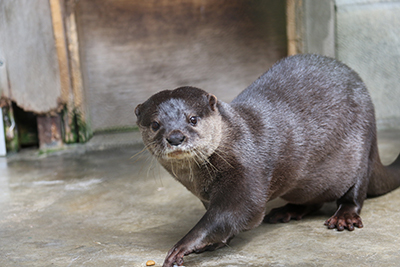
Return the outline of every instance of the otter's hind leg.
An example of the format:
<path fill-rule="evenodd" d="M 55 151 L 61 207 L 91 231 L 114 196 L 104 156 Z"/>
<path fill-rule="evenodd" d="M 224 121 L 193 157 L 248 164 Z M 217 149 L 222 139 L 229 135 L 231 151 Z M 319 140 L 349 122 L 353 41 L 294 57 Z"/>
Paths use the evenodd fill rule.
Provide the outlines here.
<path fill-rule="evenodd" d="M 304 205 L 300 205 L 292 204 L 288 204 L 282 207 L 273 209 L 265 216 L 263 221 L 269 223 L 276 223 L 280 221 L 281 222 L 286 223 L 290 221 L 291 219 L 300 220 L 306 215 L 316 211 L 320 209 L 321 208 L 323 204 Z"/>
<path fill-rule="evenodd" d="M 361 211 L 364 201 L 367 196 L 367 191 L 369 179 L 371 175 L 371 165 L 369 160 L 370 158 L 366 152 L 364 159 L 360 162 L 358 170 L 361 170 L 356 177 L 354 185 L 350 187 L 346 193 L 341 197 L 337 201 L 337 210 L 333 216 L 327 220 L 326 219 L 325 225 L 330 229 L 337 228 L 338 231 L 343 231 L 346 227 L 349 231 L 353 231 L 355 226 L 359 228 L 363 227 L 362 221 L 359 215 Z"/>
<path fill-rule="evenodd" d="M 338 208 L 334 215 L 325 222 L 325 225 L 330 229 L 337 228 L 338 231 L 342 231 L 346 228 L 350 231 L 354 231 L 354 226 L 361 228 L 363 227 L 362 221 L 359 215 L 364 201 L 366 197 L 366 189 L 361 189 L 354 186 L 348 190 L 344 196 L 337 200 L 337 204 Z"/>

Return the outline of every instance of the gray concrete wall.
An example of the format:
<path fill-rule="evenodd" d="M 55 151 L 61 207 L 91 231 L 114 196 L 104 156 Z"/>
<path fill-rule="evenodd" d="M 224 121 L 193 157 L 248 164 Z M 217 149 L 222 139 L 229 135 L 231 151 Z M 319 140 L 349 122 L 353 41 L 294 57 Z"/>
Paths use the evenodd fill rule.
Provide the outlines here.
<path fill-rule="evenodd" d="M 400 0 L 336 0 L 337 18 L 336 16 L 337 48 L 337 58 L 347 64 L 358 72 L 366 84 L 371 94 L 375 106 L 378 125 L 379 129 L 391 127 L 400 128 Z"/>
<path fill-rule="evenodd" d="M 280 0 L 234 1 L 192 0 L 151 1 L 127 0 L 116 1 L 112 0 L 82 0 L 77 3 L 77 15 L 84 82 L 94 132 L 106 129 L 118 129 L 135 125 L 134 107 L 158 91 L 186 85 L 196 86 L 213 93 L 221 100 L 230 101 L 240 92 L 276 62 L 287 54 L 286 40 L 285 2 Z"/>
<path fill-rule="evenodd" d="M 304 8 L 304 30 L 305 28 L 304 37 L 304 53 L 314 53 L 328 56 L 335 57 L 335 15 L 334 0 L 306 0 L 303 2 Z"/>

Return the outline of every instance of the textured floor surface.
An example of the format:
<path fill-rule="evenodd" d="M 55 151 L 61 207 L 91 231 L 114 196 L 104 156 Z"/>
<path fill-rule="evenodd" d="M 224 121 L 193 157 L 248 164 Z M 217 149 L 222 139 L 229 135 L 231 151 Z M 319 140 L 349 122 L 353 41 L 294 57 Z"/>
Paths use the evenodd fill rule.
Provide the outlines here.
<path fill-rule="evenodd" d="M 115 147 L 110 136 L 97 137 L 84 147 L 74 147 L 65 152 L 42 156 L 32 152 L 0 159 L 0 266 L 145 266 L 146 260 L 154 260 L 160 267 L 168 249 L 192 228 L 205 212 L 202 204 L 184 188 L 176 182 L 146 153 L 132 158 L 141 149 L 137 144 L 137 135 L 125 134 Z M 323 223 L 335 210 L 334 205 L 328 204 L 319 212 L 300 221 L 292 221 L 287 224 L 263 224 L 254 230 L 239 234 L 228 247 L 212 252 L 185 257 L 185 266 L 400 266 L 400 188 L 384 196 L 366 201 L 361 215 L 365 226 L 352 232 L 326 229 Z M 394 159 L 400 148 L 400 131 L 386 131 L 379 134 L 379 144 L 383 160 L 387 163 Z M 283 203 L 279 200 L 270 203 L 269 208 Z M 104 149 L 99 151 L 95 147 Z"/>

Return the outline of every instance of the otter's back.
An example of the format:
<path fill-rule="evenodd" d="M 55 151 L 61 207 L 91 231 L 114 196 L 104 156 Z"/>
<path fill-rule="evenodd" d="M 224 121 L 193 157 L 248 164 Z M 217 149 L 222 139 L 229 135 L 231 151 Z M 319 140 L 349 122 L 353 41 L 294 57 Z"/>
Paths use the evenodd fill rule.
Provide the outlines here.
<path fill-rule="evenodd" d="M 364 84 L 357 73 L 344 64 L 334 59 L 318 55 L 310 54 L 301 54 L 285 58 L 275 64 L 232 101 L 232 103 L 239 103 L 264 100 L 270 103 L 279 102 L 300 102 L 309 106 L 317 104 L 328 104 L 332 105 L 346 102 L 371 103 L 369 95 Z"/>
<path fill-rule="evenodd" d="M 345 65 L 331 58 L 318 55 L 308 54 L 304 55 L 297 55 L 286 58 L 278 62 L 233 100 L 231 104 L 235 106 L 244 106 L 255 109 L 263 115 L 268 115 L 264 111 L 279 113 L 283 116 L 293 116 L 295 120 L 302 120 L 306 123 L 314 122 L 321 125 L 330 124 L 329 128 L 334 129 L 339 126 L 345 127 L 355 123 L 363 124 L 366 122 L 374 124 L 375 119 L 373 105 L 366 87 L 357 73 Z"/>

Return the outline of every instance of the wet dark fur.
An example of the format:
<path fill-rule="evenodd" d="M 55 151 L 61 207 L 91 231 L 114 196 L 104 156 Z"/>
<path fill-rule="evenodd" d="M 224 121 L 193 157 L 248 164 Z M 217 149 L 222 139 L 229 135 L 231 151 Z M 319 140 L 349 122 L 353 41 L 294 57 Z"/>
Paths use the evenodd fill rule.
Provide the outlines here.
<path fill-rule="evenodd" d="M 201 199 L 207 209 L 205 215 L 191 231 L 171 249 L 163 266 L 181 265 L 186 254 L 222 247 L 235 235 L 242 231 L 256 227 L 263 221 L 273 222 L 281 221 L 286 222 L 293 218 L 299 219 L 305 215 L 320 208 L 324 202 L 337 201 L 338 210 L 325 224 L 330 228 L 354 230 L 354 226 L 363 227 L 359 214 L 366 196 L 376 196 L 389 192 L 400 185 L 399 158 L 387 169 L 380 162 L 377 146 L 374 108 L 364 83 L 356 73 L 343 64 L 332 59 L 316 55 L 297 55 L 281 60 L 239 95 L 229 104 L 217 101 L 215 97 L 197 88 L 185 87 L 170 91 L 162 91 L 137 107 L 136 113 L 145 144 L 167 170 L 193 193 Z M 280 196 L 291 204 L 265 215 L 266 202 Z M 173 158 L 177 155 L 183 155 L 181 149 L 189 153 L 189 157 Z M 171 145 L 169 139 L 173 138 L 183 143 Z M 200 147 L 206 143 L 211 147 L 207 151 Z M 196 116 L 196 124 L 191 124 L 192 116 Z M 178 151 L 167 156 L 164 151 Z"/>

